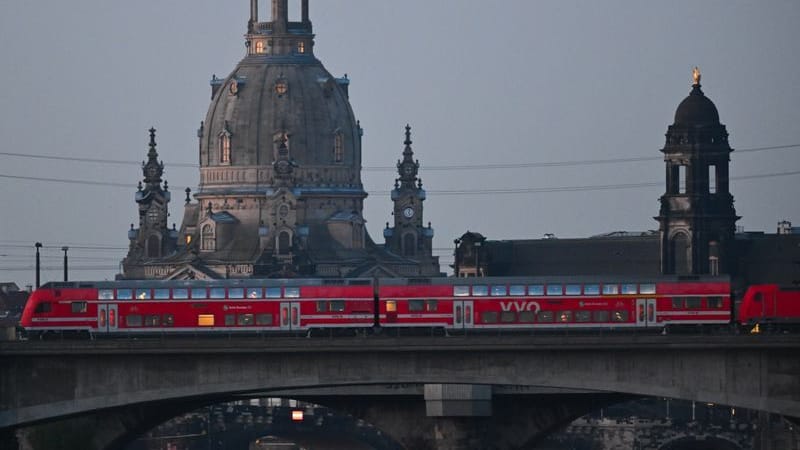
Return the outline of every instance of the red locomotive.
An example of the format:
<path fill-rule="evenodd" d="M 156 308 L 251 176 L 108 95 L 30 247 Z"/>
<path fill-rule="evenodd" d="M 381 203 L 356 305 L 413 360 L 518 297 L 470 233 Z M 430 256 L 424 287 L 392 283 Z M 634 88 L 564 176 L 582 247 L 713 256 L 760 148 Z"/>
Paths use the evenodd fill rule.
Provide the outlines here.
<path fill-rule="evenodd" d="M 800 288 L 794 287 L 786 288 L 776 285 L 756 285 L 749 288 L 743 298 L 738 311 L 737 320 L 740 325 L 757 331 L 762 327 L 781 329 L 795 329 L 800 328 Z"/>
<path fill-rule="evenodd" d="M 338 329 L 357 330 L 379 327 L 383 329 L 442 330 L 449 333 L 468 330 L 519 331 L 588 329 L 662 329 L 686 326 L 726 326 L 734 323 L 751 328 L 764 323 L 785 325 L 800 324 L 800 290 L 789 290 L 770 285 L 751 286 L 742 300 L 734 321 L 730 281 L 723 277 L 678 278 L 664 277 L 652 280 L 611 280 L 607 278 L 489 278 L 462 279 L 343 279 L 172 281 L 136 281 L 48 283 L 31 295 L 20 322 L 28 335 L 35 336 L 50 332 L 113 335 L 269 333 L 305 333 L 314 330 L 334 331 Z"/>

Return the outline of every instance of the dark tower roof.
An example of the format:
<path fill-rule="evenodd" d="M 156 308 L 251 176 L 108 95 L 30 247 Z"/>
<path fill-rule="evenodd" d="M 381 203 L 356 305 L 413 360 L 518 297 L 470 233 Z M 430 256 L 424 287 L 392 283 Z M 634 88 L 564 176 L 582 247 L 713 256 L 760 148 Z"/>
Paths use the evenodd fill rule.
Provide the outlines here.
<path fill-rule="evenodd" d="M 720 125 L 718 110 L 713 102 L 707 97 L 706 97 L 701 89 L 699 70 L 695 68 L 694 77 L 694 82 L 691 93 L 681 102 L 676 110 L 674 124 L 682 126 Z"/>

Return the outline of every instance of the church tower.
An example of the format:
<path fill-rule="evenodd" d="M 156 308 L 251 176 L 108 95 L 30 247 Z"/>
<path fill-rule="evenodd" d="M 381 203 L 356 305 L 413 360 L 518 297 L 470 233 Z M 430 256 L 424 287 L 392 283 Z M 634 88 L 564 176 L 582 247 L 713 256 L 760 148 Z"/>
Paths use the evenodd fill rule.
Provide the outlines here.
<path fill-rule="evenodd" d="M 732 274 L 733 267 L 730 258 L 735 232 L 735 223 L 740 218 L 736 215 L 729 183 L 729 166 L 731 150 L 726 129 L 720 122 L 718 112 L 714 104 L 701 90 L 699 69 L 694 68 L 692 90 L 688 97 L 682 101 L 676 110 L 674 124 L 668 127 L 665 146 L 662 151 L 666 165 L 666 192 L 661 198 L 660 214 L 656 219 L 660 224 L 661 250 L 661 272 L 667 274 L 690 275 L 709 274 Z"/>
<path fill-rule="evenodd" d="M 426 198 L 426 193 L 422 186 L 422 180 L 418 178 L 419 162 L 414 160 L 414 155 L 411 145 L 411 127 L 407 125 L 406 132 L 405 147 L 402 160 L 398 160 L 397 165 L 399 177 L 395 182 L 395 187 L 391 194 L 393 205 L 394 226 L 390 228 L 388 222 L 384 234 L 387 249 L 410 259 L 424 260 L 432 257 L 432 241 L 434 232 L 429 223 L 426 228 L 423 224 L 423 203 Z"/>
<path fill-rule="evenodd" d="M 154 260 L 160 258 L 174 251 L 177 237 L 177 230 L 168 228 L 168 205 L 171 198 L 167 181 L 162 181 L 164 167 L 163 162 L 158 161 L 157 145 L 155 140 L 156 130 L 151 128 L 149 145 L 148 160 L 142 163 L 143 181 L 139 181 L 138 190 L 135 195 L 135 200 L 138 205 L 139 225 L 136 229 L 132 223 L 129 233 L 130 246 L 128 262 L 132 255 L 135 259 Z"/>

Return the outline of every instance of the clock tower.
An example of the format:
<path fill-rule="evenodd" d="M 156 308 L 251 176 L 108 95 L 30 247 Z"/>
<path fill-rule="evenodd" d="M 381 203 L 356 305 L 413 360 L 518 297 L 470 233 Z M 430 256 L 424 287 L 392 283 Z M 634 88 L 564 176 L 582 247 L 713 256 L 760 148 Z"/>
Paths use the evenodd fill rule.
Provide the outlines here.
<path fill-rule="evenodd" d="M 138 205 L 139 217 L 138 229 L 132 224 L 129 231 L 130 249 L 130 254 L 145 260 L 150 260 L 160 258 L 174 251 L 177 237 L 177 230 L 168 228 L 168 207 L 171 197 L 167 182 L 162 180 L 164 169 L 163 161 L 159 163 L 155 137 L 156 130 L 151 127 L 148 160 L 142 163 L 143 180 L 139 182 L 138 189 L 135 195 L 135 200 Z"/>
<path fill-rule="evenodd" d="M 411 145 L 411 127 L 407 125 L 405 147 L 402 160 L 398 160 L 397 165 L 399 177 L 395 182 L 395 187 L 390 194 L 393 204 L 394 227 L 389 227 L 388 222 L 384 234 L 387 249 L 405 257 L 419 260 L 432 257 L 432 241 L 434 233 L 432 227 L 423 225 L 423 203 L 426 198 L 426 193 L 422 186 L 422 181 L 418 176 L 420 164 L 413 159 L 414 154 Z"/>

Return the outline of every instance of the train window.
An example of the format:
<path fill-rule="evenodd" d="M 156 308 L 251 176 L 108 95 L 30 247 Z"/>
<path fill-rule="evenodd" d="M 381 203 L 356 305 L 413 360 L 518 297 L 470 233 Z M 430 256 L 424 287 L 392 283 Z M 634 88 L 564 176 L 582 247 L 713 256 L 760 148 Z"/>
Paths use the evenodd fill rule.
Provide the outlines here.
<path fill-rule="evenodd" d="M 511 285 L 509 288 L 509 294 L 512 296 L 524 296 L 525 294 L 525 286 L 523 285 Z"/>
<path fill-rule="evenodd" d="M 486 285 L 474 285 L 472 288 L 472 295 L 475 296 L 488 296 L 488 286 Z"/>
<path fill-rule="evenodd" d="M 188 289 L 184 288 L 174 288 L 172 294 L 172 298 L 181 300 L 182 299 L 188 299 L 189 297 L 189 293 Z"/>
<path fill-rule="evenodd" d="M 566 284 L 565 291 L 566 295 L 580 295 L 581 293 L 581 285 L 572 284 L 568 284 L 567 286 Z"/>
<path fill-rule="evenodd" d="M 160 322 L 161 318 L 159 315 L 146 315 L 144 318 L 144 326 L 149 327 L 156 327 L 160 326 Z"/>
<path fill-rule="evenodd" d="M 559 284 L 548 284 L 546 288 L 548 297 L 549 296 L 559 296 L 563 295 L 563 286 Z"/>
<path fill-rule="evenodd" d="M 408 304 L 408 308 L 410 312 L 419 312 L 424 310 L 424 301 L 422 300 L 409 300 Z"/>
<path fill-rule="evenodd" d="M 236 315 L 234 314 L 226 314 L 224 317 L 224 322 L 225 326 L 235 326 L 236 322 Z"/>
<path fill-rule="evenodd" d="M 240 299 L 244 298 L 244 289 L 242 288 L 229 288 L 228 291 L 228 298 L 233 299 Z"/>
<path fill-rule="evenodd" d="M 511 323 L 516 322 L 517 318 L 517 316 L 516 312 L 512 311 L 503 311 L 500 315 L 500 321 L 503 323 Z"/>
<path fill-rule="evenodd" d="M 300 298 L 300 291 L 299 287 L 289 287 L 285 288 L 285 298 Z"/>
<path fill-rule="evenodd" d="M 345 306 L 346 304 L 344 300 L 334 300 L 330 302 L 330 311 L 333 312 L 344 312 L 345 310 Z"/>
<path fill-rule="evenodd" d="M 126 325 L 129 327 L 141 327 L 142 325 L 142 316 L 140 315 L 127 315 L 126 318 Z"/>
<path fill-rule="evenodd" d="M 166 314 L 163 316 L 163 320 L 162 322 L 163 326 L 170 327 L 174 325 L 174 315 L 170 314 Z"/>
<path fill-rule="evenodd" d="M 397 311 L 397 304 L 395 300 L 388 300 L 386 303 L 386 311 L 389 313 L 393 313 Z"/>
<path fill-rule="evenodd" d="M 256 325 L 263 326 L 272 326 L 273 324 L 273 315 L 271 314 L 257 314 L 256 317 Z"/>
<path fill-rule="evenodd" d="M 497 286 L 496 285 L 491 287 L 491 296 L 506 296 L 507 294 L 507 289 L 505 285 Z"/>
<path fill-rule="evenodd" d="M 537 322 L 552 323 L 554 320 L 554 313 L 551 311 L 539 311 L 537 314 Z"/>
<path fill-rule="evenodd" d="M 544 286 L 542 285 L 529 285 L 528 288 L 528 295 L 531 296 L 543 296 L 544 294 Z"/>
<path fill-rule="evenodd" d="M 721 309 L 723 306 L 723 298 L 721 297 L 709 297 L 707 300 L 707 304 L 709 308 L 717 309 Z"/>
<path fill-rule="evenodd" d="M 198 315 L 198 326 L 201 327 L 213 327 L 215 324 L 215 316 L 212 314 L 202 314 Z"/>
<path fill-rule="evenodd" d="M 758 292 L 754 295 L 753 300 L 755 302 L 761 302 L 763 299 L 763 294 L 760 292 Z"/>
<path fill-rule="evenodd" d="M 151 298 L 151 293 L 150 289 L 136 289 L 135 292 L 135 298 L 138 300 L 146 300 Z"/>
<path fill-rule="evenodd" d="M 575 321 L 581 323 L 590 322 L 591 320 L 591 311 L 576 311 L 575 314 Z"/>
<path fill-rule="evenodd" d="M 204 288 L 192 288 L 191 291 L 191 297 L 194 299 L 204 299 L 208 298 L 207 295 L 207 290 Z"/>
<path fill-rule="evenodd" d="M 252 314 L 239 314 L 238 317 L 238 325 L 241 326 L 252 326 L 254 323 L 254 315 Z"/>
<path fill-rule="evenodd" d="M 612 315 L 613 322 L 623 323 L 628 321 L 628 311 L 624 310 L 617 310 L 613 312 L 613 317 Z"/>
<path fill-rule="evenodd" d="M 572 317 L 573 315 L 572 311 L 559 311 L 558 314 L 558 321 L 562 323 L 567 323 L 572 321 Z"/>
<path fill-rule="evenodd" d="M 689 309 L 697 309 L 701 308 L 701 299 L 699 298 L 687 298 L 686 301 L 686 308 Z"/>
<path fill-rule="evenodd" d="M 71 309 L 72 313 L 86 313 L 88 304 L 84 301 L 80 302 L 72 302 L 71 305 Z"/>
<path fill-rule="evenodd" d="M 615 295 L 619 294 L 619 286 L 615 284 L 604 284 L 603 287 L 603 295 Z"/>
<path fill-rule="evenodd" d="M 523 311 L 519 313 L 519 321 L 523 323 L 533 323 L 535 319 L 535 313 L 532 311 Z"/>
<path fill-rule="evenodd" d="M 246 293 L 247 298 L 252 299 L 261 298 L 262 296 L 262 289 L 260 288 L 247 288 Z"/>
<path fill-rule="evenodd" d="M 328 302 L 324 300 L 320 300 L 316 302 L 316 311 L 319 312 L 327 312 L 328 310 Z"/>
<path fill-rule="evenodd" d="M 455 316 L 455 322 L 456 324 L 460 324 L 461 322 L 461 313 L 462 307 L 460 306 L 456 306 L 455 311 L 456 311 Z M 387 312 L 388 310 L 388 304 L 387 306 Z"/>
<path fill-rule="evenodd" d="M 672 298 L 672 308 L 675 309 L 680 309 L 684 308 L 684 298 L 680 297 L 676 297 Z"/>
<path fill-rule="evenodd" d="M 224 299 L 225 297 L 225 288 L 221 287 L 214 287 L 210 288 L 209 298 L 214 299 Z"/>
<path fill-rule="evenodd" d="M 426 300 L 426 308 L 428 312 L 434 312 L 438 311 L 438 301 L 436 300 L 430 299 L 432 300 Z"/>
<path fill-rule="evenodd" d="M 99 290 L 98 291 L 98 299 L 103 300 L 114 300 L 113 289 L 101 289 Z"/>
<path fill-rule="evenodd" d="M 133 298 L 133 293 L 131 289 L 117 289 L 117 294 L 116 298 L 119 300 L 129 300 Z"/>
<path fill-rule="evenodd" d="M 281 288 L 279 287 L 270 287 L 266 288 L 266 298 L 281 298 Z"/>
<path fill-rule="evenodd" d="M 599 295 L 600 293 L 600 286 L 597 284 L 586 284 L 588 285 L 584 285 L 583 289 L 584 295 Z"/>
<path fill-rule="evenodd" d="M 623 284 L 621 290 L 622 294 L 625 295 L 633 295 L 637 294 L 638 290 L 638 286 L 635 284 Z"/>
<path fill-rule="evenodd" d="M 459 297 L 469 296 L 469 286 L 457 285 L 458 286 L 454 286 L 454 296 Z"/>
<path fill-rule="evenodd" d="M 641 284 L 639 287 L 639 292 L 642 294 L 656 294 L 656 285 L 654 284 Z"/>
<path fill-rule="evenodd" d="M 498 321 L 498 313 L 495 311 L 485 311 L 481 313 L 481 319 L 482 323 L 497 323 Z"/>
<path fill-rule="evenodd" d="M 168 289 L 155 289 L 154 292 L 154 298 L 157 299 L 169 299 L 170 297 L 170 290 Z"/>
<path fill-rule="evenodd" d="M 607 322 L 609 321 L 610 315 L 609 311 L 601 310 L 599 311 L 593 311 L 593 321 L 596 322 L 600 323 Z"/>

